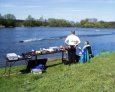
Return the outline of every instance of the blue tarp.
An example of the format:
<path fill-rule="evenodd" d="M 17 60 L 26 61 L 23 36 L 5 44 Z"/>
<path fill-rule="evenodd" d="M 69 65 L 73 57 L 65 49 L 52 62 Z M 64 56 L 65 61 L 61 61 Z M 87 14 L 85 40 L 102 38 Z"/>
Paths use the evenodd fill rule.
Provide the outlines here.
<path fill-rule="evenodd" d="M 78 62 L 82 63 L 85 63 L 90 60 L 90 57 L 87 49 L 85 49 L 82 53 L 80 57 L 80 61 Z"/>

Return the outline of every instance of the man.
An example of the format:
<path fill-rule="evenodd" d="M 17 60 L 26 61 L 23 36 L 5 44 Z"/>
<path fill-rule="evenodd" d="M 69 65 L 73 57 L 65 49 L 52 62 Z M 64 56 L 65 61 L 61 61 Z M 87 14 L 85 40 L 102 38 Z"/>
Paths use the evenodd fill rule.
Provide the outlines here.
<path fill-rule="evenodd" d="M 67 37 L 65 40 L 65 42 L 68 46 L 68 55 L 69 65 L 71 63 L 75 63 L 76 52 L 76 48 L 80 43 L 80 41 L 79 36 L 78 38 L 75 34 L 75 31 L 71 31 L 71 34 L 68 36 Z"/>

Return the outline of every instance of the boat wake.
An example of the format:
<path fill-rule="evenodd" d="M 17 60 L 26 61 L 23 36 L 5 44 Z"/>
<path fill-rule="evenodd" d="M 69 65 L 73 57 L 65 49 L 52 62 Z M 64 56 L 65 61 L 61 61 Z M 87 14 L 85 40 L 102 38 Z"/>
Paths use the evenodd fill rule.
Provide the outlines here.
<path fill-rule="evenodd" d="M 29 39 L 18 41 L 21 43 L 25 43 L 38 41 L 48 40 L 52 40 L 59 39 L 59 38 L 52 37 L 50 38 L 37 38 L 39 39 L 35 38 L 36 39 L 32 38 L 34 39 Z"/>
<path fill-rule="evenodd" d="M 18 41 L 21 43 L 26 43 L 28 42 L 39 41 L 43 39 L 39 39 L 33 38 L 34 39 L 29 39 Z"/>

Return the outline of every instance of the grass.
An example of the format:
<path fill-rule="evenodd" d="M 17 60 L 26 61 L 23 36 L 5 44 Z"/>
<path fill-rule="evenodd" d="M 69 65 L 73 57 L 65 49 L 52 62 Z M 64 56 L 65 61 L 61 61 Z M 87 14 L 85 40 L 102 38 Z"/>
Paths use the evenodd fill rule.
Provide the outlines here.
<path fill-rule="evenodd" d="M 20 70 L 25 68 L 25 66 L 19 66 L 13 67 L 11 76 L 2 76 L 0 78 L 0 92 L 114 92 L 115 88 L 115 53 L 110 53 L 112 54 L 102 54 L 104 55 L 94 57 L 90 62 L 83 64 L 73 64 L 69 66 L 61 63 L 61 60 L 55 60 L 47 63 L 47 66 L 49 66 L 46 70 L 46 72 L 42 74 L 36 75 L 29 73 L 26 74 L 16 73 L 17 72 Z M 2 69 L 0 69 L 0 74 L 2 75 L 2 74 L 4 70 Z"/>

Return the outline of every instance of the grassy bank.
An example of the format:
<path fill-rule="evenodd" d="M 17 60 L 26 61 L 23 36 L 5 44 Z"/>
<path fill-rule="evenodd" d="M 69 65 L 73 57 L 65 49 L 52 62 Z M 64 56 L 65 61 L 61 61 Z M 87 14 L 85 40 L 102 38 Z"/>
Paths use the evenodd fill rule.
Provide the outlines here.
<path fill-rule="evenodd" d="M 110 53 L 112 54 L 105 54 L 101 56 L 94 57 L 91 61 L 91 62 L 83 64 L 74 64 L 70 66 L 62 64 L 61 61 L 62 60 L 57 60 L 49 62 L 47 64 L 48 67 L 45 73 L 38 75 L 34 75 L 30 73 L 24 74 L 19 73 L 15 74 L 20 70 L 25 68 L 25 66 L 21 66 L 15 67 L 12 69 L 12 75 L 9 77 L 5 76 L 1 76 L 0 79 L 0 92 L 114 92 L 115 88 L 115 53 Z M 0 72 L 1 75 L 3 73 L 3 69 L 1 69 Z"/>

